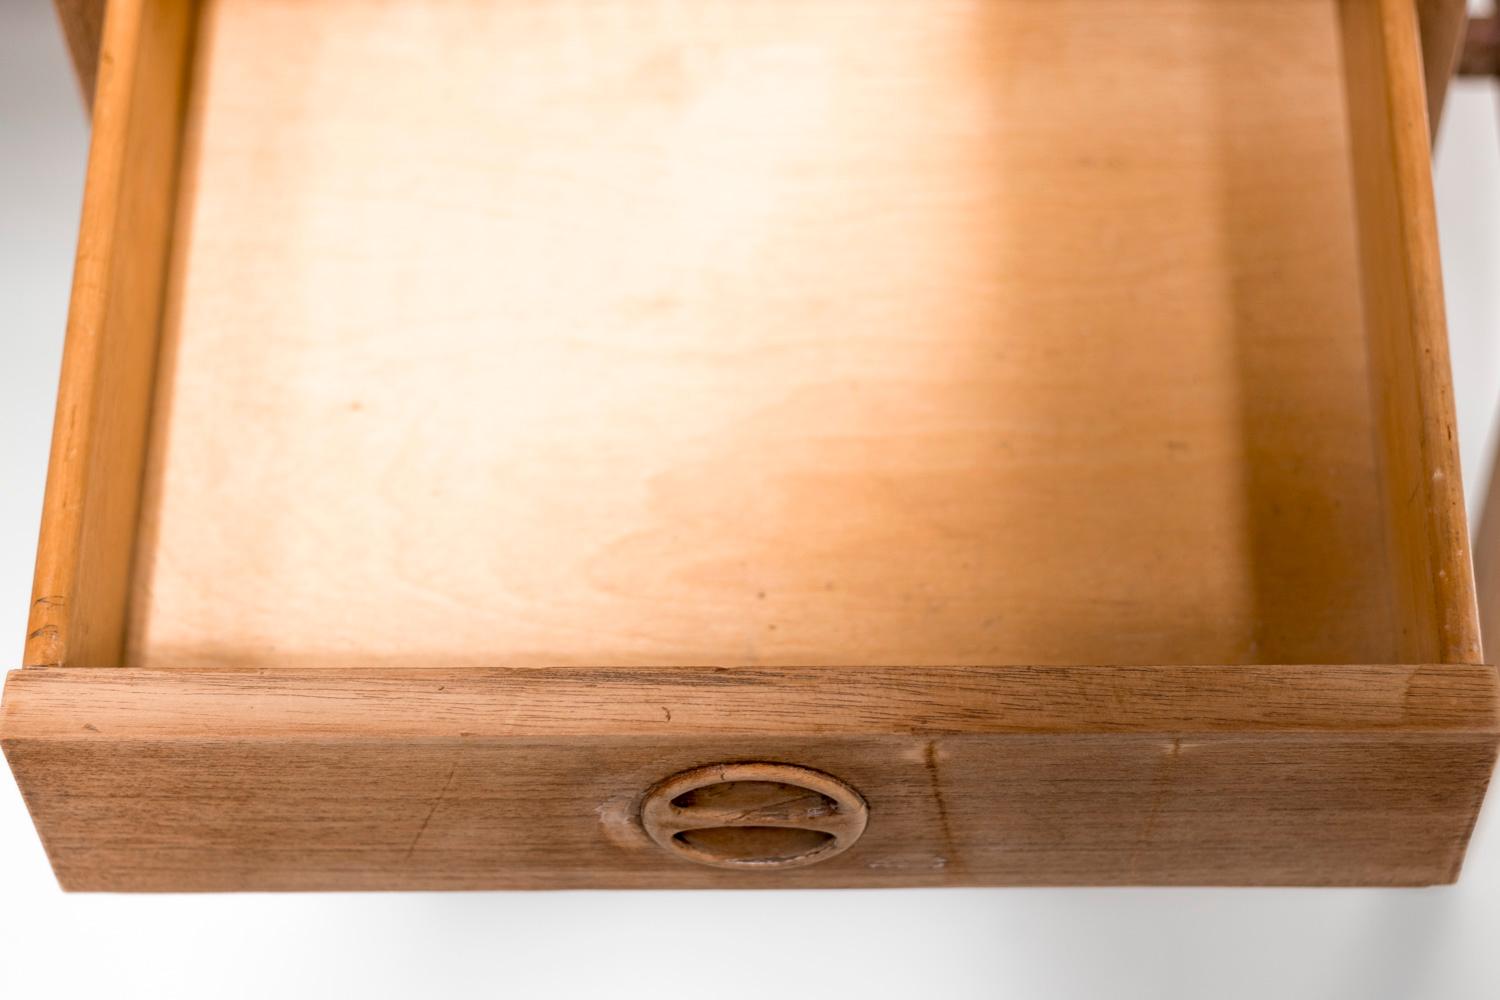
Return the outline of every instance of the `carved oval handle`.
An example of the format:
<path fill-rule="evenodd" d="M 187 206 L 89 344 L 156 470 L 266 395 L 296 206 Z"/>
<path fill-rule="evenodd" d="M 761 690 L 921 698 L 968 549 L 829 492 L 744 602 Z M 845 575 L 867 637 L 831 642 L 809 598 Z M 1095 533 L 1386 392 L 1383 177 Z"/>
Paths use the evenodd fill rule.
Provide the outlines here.
<path fill-rule="evenodd" d="M 798 766 L 766 763 L 729 763 L 703 767 L 674 775 L 651 789 L 641 804 L 641 820 L 647 834 L 660 846 L 684 859 L 715 867 L 739 869 L 787 869 L 819 862 L 847 850 L 863 834 L 869 813 L 862 796 L 847 784 L 825 773 Z"/>

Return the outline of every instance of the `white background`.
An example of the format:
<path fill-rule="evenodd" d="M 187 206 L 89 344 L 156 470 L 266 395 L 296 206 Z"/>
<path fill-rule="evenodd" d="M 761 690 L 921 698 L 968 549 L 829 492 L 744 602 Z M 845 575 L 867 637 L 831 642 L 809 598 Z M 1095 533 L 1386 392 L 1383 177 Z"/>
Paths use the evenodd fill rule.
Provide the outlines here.
<path fill-rule="evenodd" d="M 1482 818 L 1461 880 L 1456 887 L 1424 890 L 980 890 L 831 892 L 151 896 L 63 895 L 57 888 L 14 784 L 0 774 L 0 996 L 12 1000 L 52 997 L 553 996 L 835 997 L 1200 998 L 1492 1000 L 1500 996 L 1500 815 L 1494 800 Z M 86 156 L 86 121 L 49 0 L 0 0 L 0 664 L 19 664 Z M 1471 509 L 1484 483 L 1500 380 L 1500 112 L 1488 86 L 1461 83 L 1450 98 L 1438 155 L 1437 184 L 1462 445 Z"/>

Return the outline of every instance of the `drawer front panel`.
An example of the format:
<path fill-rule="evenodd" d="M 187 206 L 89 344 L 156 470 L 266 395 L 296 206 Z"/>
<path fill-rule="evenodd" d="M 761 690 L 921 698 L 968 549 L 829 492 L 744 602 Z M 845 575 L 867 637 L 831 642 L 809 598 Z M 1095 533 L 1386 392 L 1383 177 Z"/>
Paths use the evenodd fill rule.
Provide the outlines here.
<path fill-rule="evenodd" d="M 1490 667 L 1013 668 L 973 670 L 642 671 L 498 671 L 417 679 L 59 670 L 13 672 L 3 707 L 4 748 L 64 886 L 80 890 L 197 890 L 1153 884 L 1423 884 L 1453 879 L 1496 751 L 1495 683 Z M 698 866 L 655 844 L 638 819 L 642 797 L 668 775 L 723 761 L 766 761 L 811 767 L 844 780 L 868 802 L 868 827 L 848 851 L 792 870 L 735 870 Z M 1146 688 L 1156 691 L 1154 717 L 1129 720 L 1117 708 Z M 1360 705 L 1335 732 L 1328 715 Z"/>

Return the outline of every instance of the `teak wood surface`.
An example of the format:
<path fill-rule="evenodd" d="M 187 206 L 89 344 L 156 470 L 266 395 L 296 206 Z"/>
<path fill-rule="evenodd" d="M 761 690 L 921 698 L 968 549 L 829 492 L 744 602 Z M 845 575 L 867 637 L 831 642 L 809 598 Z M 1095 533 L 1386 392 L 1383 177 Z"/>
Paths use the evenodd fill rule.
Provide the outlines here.
<path fill-rule="evenodd" d="M 1416 11 L 1406 0 L 962 0 L 451 3 L 114 0 L 105 19 L 90 168 L 25 665 L 6 683 L 0 738 L 63 885 L 84 890 L 983 884 L 1425 884 L 1454 878 L 1497 750 L 1496 679 L 1480 655 L 1449 388 Z M 699 869 L 650 843 L 634 814 L 643 792 L 676 771 L 742 759 L 803 765 L 848 781 L 869 803 L 868 829 L 847 853 L 785 873 Z"/>

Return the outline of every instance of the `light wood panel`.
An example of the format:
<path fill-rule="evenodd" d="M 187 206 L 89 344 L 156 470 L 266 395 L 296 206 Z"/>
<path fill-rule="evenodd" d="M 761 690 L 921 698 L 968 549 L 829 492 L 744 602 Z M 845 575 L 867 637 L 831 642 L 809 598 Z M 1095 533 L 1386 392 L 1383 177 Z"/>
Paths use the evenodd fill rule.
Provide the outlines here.
<path fill-rule="evenodd" d="M 971 668 L 940 670 L 520 670 L 465 673 L 15 671 L 0 707 L 0 738 L 64 887 L 80 890 L 205 890 L 1065 884 L 1423 884 L 1453 880 L 1494 758 L 1497 727 L 1495 673 L 1487 667 L 1232 667 Z M 868 828 L 848 852 L 799 870 L 744 872 L 685 863 L 651 842 L 635 817 L 638 798 L 663 777 L 706 762 L 761 759 L 812 766 L 849 782 L 869 804 Z"/>
<path fill-rule="evenodd" d="M 1466 3 L 1462 0 L 1415 0 L 1419 14 L 1429 112 L 1434 135 L 1437 129 L 1449 79 L 1453 73 L 1467 20 Z M 85 98 L 92 100 L 105 0 L 55 0 Z"/>
<path fill-rule="evenodd" d="M 547 665 L 1367 662 L 1398 660 L 1367 384 L 1336 8 L 1324 0 L 788 3 L 397 2 L 218 0 L 206 7 L 189 128 L 176 270 L 128 661 L 134 666 Z"/>
<path fill-rule="evenodd" d="M 124 628 L 171 229 L 194 5 L 186 0 L 116 0 L 103 29 L 112 58 L 105 61 L 100 78 L 35 575 L 24 661 L 26 665 L 119 666 L 124 656 Z"/>
<path fill-rule="evenodd" d="M 1415 13 L 1406 0 L 1344 0 L 1341 4 L 1363 281 L 1384 487 L 1388 501 L 1397 619 L 1401 621 L 1400 657 L 1407 661 L 1480 662 L 1481 656 L 1452 393 L 1428 141 Z"/>

